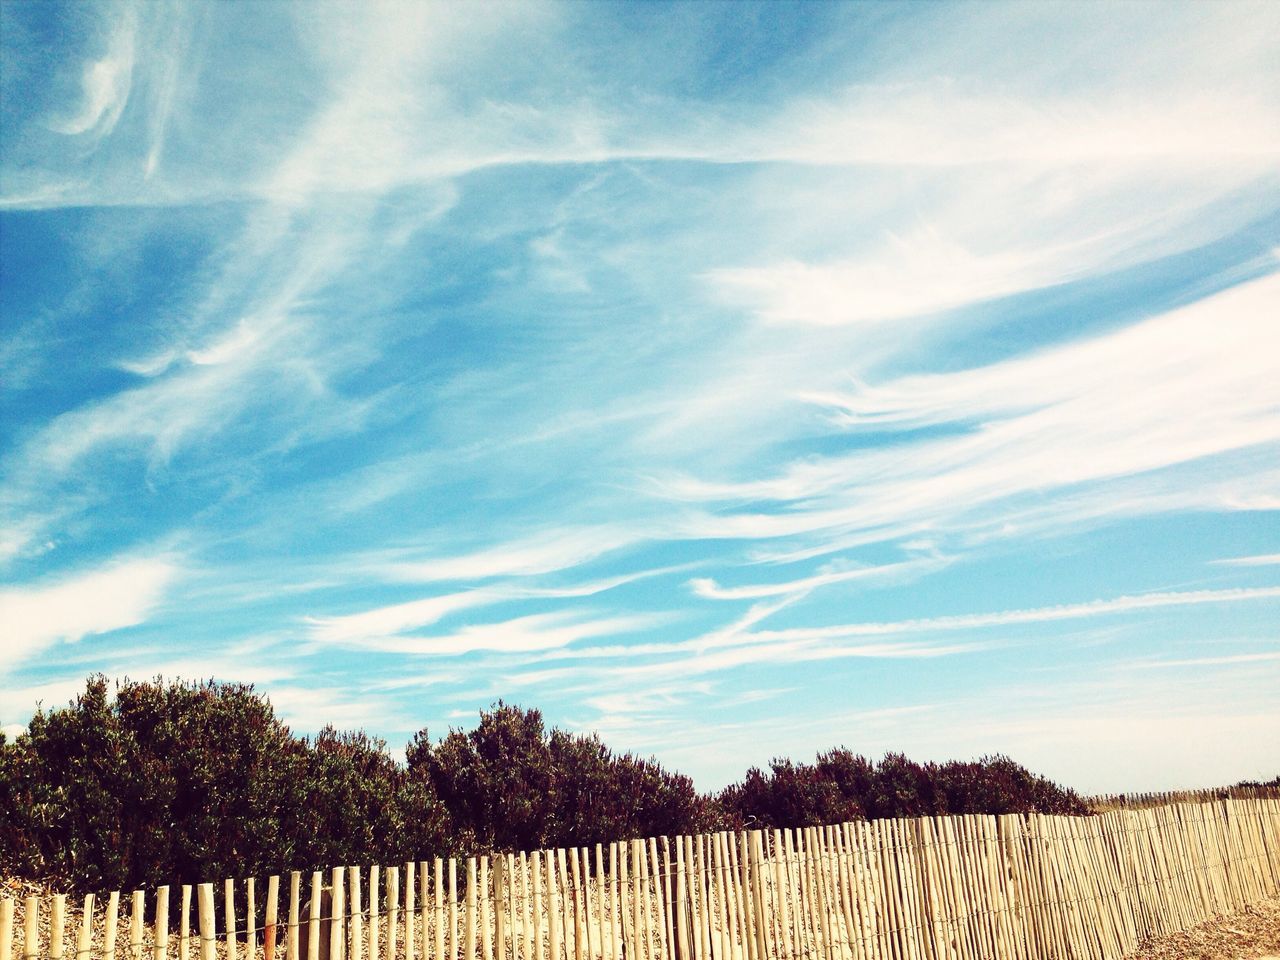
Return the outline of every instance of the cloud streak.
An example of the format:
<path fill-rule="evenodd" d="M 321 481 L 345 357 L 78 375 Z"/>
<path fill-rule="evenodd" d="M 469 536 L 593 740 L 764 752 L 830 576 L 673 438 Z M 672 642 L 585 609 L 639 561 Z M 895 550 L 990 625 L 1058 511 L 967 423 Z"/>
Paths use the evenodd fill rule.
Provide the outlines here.
<path fill-rule="evenodd" d="M 53 644 L 71 642 L 137 625 L 147 619 L 161 602 L 178 574 L 178 567 L 173 561 L 162 558 L 121 558 L 91 571 L 49 582 L 42 582 L 0 590 L 0 620 L 4 625 L 5 643 L 0 668 L 12 669 Z"/>

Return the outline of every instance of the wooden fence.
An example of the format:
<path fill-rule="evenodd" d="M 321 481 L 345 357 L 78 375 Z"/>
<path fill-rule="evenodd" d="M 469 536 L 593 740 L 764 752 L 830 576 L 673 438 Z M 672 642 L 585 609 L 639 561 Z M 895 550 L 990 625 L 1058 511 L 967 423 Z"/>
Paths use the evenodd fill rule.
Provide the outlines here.
<path fill-rule="evenodd" d="M 1216 914 L 1232 912 L 1280 890 L 1280 799 L 1224 800 L 1105 812 L 1094 816 L 958 816 L 848 823 L 825 827 L 623 841 L 602 846 L 333 870 L 131 893 L 124 911 L 120 893 L 87 898 L 70 910 L 66 896 L 0 900 L 0 960 L 116 958 L 123 960 L 545 960 L 873 960 L 1036 960 L 1123 957 L 1145 938 L 1184 929 Z"/>
<path fill-rule="evenodd" d="M 1228 799 L 1280 799 L 1280 786 L 1264 785 L 1260 784 L 1255 786 L 1238 786 L 1204 789 L 1158 792 L 1096 795 L 1085 799 L 1085 803 L 1096 812 L 1103 812 L 1114 809 L 1161 806 L 1179 803 L 1197 803 Z"/>

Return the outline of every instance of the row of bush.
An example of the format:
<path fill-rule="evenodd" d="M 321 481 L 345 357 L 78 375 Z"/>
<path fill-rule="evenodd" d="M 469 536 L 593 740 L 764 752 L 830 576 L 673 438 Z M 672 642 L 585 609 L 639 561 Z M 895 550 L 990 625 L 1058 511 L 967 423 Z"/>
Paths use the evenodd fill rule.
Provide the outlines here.
<path fill-rule="evenodd" d="M 778 760 L 715 795 L 699 794 L 690 778 L 629 754 L 615 754 L 597 738 L 547 729 L 539 712 L 497 703 L 471 732 L 454 731 L 434 743 L 423 729 L 408 745 L 404 764 L 392 758 L 383 742 L 363 734 L 324 729 L 314 738 L 296 737 L 252 686 L 214 683 L 122 682 L 112 692 L 106 679 L 96 675 L 67 707 L 38 712 L 17 740 L 0 742 L 0 870 L 83 890 L 124 889 L 352 863 L 389 862 L 490 851 L 585 845 L 636 836 L 675 835 L 746 826 L 800 826 L 862 818 L 951 813 L 1088 812 L 1079 797 L 1001 756 L 973 763 L 917 764 L 892 753 L 877 764 L 841 748 L 819 756 L 813 765 Z"/>

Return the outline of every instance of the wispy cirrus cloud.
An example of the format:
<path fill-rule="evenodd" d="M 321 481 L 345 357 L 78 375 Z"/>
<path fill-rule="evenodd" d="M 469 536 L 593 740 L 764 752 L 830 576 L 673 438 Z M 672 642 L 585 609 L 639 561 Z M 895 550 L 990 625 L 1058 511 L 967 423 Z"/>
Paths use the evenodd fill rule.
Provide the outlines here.
<path fill-rule="evenodd" d="M 1280 443 L 1280 401 L 1269 364 L 1253 347 L 1271 339 L 1270 304 L 1280 293 L 1280 280 L 1273 274 L 1111 334 L 978 369 L 905 379 L 854 393 L 808 395 L 831 406 L 836 424 L 851 429 L 955 424 L 966 429 L 959 436 L 919 440 L 908 436 L 888 450 L 865 450 L 841 457 L 801 461 L 775 477 L 737 483 L 676 477 L 659 479 L 659 489 L 679 501 L 737 502 L 770 499 L 793 502 L 793 508 L 765 513 L 728 510 L 687 520 L 689 535 L 766 539 L 867 532 L 867 539 L 900 537 L 919 524 L 959 525 L 985 507 L 995 511 L 988 523 L 1001 524 L 1001 503 L 1010 509 L 1019 497 L 1048 489 L 1062 490 L 1177 467 L 1208 456 Z"/>
<path fill-rule="evenodd" d="M 1156 706 L 1121 710 L 1141 671 L 1110 669 L 1135 662 L 1198 662 L 1251 703 L 1272 664 L 1253 645 L 1269 628 L 1272 513 L 1279 507 L 1280 398 L 1273 383 L 1279 105 L 1269 86 L 1280 22 L 1272 4 L 1115 8 L 1105 25 L 1067 5 L 815 6 L 804 25 L 784 8 L 522 6 L 519 10 L 437 5 L 15 7 L 5 18 L 0 199 L 6 276 L 18 277 L 0 347 L 0 563 L 21 586 L 3 596 L 34 619 L 23 649 L 64 653 L 61 637 L 94 636 L 71 656 L 24 658 L 14 680 L 30 692 L 90 669 L 206 671 L 259 682 L 310 729 L 328 720 L 399 736 L 518 693 L 549 715 L 713 768 L 721 735 L 738 767 L 772 735 L 777 752 L 830 744 L 837 725 L 888 746 L 1036 749 L 1013 708 L 977 710 L 1038 677 L 1119 676 L 1100 703 L 1154 737 Z M 90 576 L 153 555 L 152 543 L 180 544 L 183 571 Z M 1167 703 L 1186 693 L 1196 670 L 1154 670 Z M 1241 720 L 1206 708 L 1195 715 L 1225 733 Z"/>
<path fill-rule="evenodd" d="M 70 642 L 136 625 L 148 618 L 162 601 L 179 572 L 179 565 L 170 558 L 139 558 L 123 557 L 89 571 L 44 582 L 0 589 L 0 623 L 4 624 L 3 660 L 0 667 L 10 670 L 57 642 Z"/>
<path fill-rule="evenodd" d="M 1218 559 L 1209 561 L 1216 565 L 1236 567 L 1251 567 L 1280 565 L 1280 554 L 1258 554 L 1256 555 Z"/>
<path fill-rule="evenodd" d="M 136 26 L 133 8 L 122 5 L 121 15 L 110 31 L 105 55 L 85 65 L 83 69 L 83 100 L 78 110 L 66 119 L 50 121 L 51 128 L 64 135 L 76 136 L 92 132 L 97 138 L 109 135 L 118 122 L 129 98 L 134 62 L 134 45 Z"/>

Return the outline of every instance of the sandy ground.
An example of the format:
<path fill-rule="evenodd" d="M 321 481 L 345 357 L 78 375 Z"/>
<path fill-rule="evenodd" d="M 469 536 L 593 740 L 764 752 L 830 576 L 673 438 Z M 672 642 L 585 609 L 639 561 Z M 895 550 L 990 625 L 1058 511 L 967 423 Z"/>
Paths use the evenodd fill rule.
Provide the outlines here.
<path fill-rule="evenodd" d="M 1150 942 L 1132 956 L 1132 960 L 1280 960 L 1280 899 L 1267 899 L 1251 906 L 1241 913 L 1220 917 L 1184 932 Z"/>

